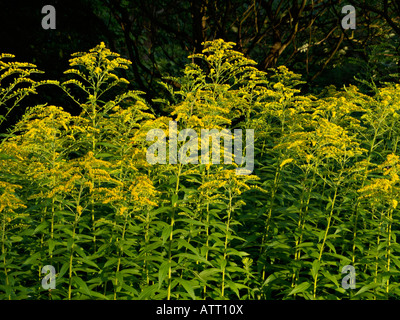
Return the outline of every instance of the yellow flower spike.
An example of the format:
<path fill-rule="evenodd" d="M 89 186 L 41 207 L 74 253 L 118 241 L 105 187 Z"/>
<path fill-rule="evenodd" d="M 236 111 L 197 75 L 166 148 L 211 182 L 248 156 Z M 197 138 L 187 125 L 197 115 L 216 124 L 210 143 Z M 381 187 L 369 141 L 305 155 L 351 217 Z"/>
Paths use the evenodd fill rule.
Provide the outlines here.
<path fill-rule="evenodd" d="M 311 154 L 307 154 L 309 155 L 306 155 L 306 161 L 309 163 L 311 160 L 312 159 L 315 157 Z"/>
<path fill-rule="evenodd" d="M 295 160 L 291 158 L 287 159 L 286 159 L 280 164 L 280 168 L 281 168 L 287 164 L 292 162 Z"/>
<path fill-rule="evenodd" d="M 124 206 L 123 206 L 119 208 L 119 210 L 118 214 L 121 216 L 128 210 L 128 208 Z"/>
<path fill-rule="evenodd" d="M 79 217 L 80 215 L 81 217 L 83 209 L 82 206 L 78 205 L 76 209 Z"/>

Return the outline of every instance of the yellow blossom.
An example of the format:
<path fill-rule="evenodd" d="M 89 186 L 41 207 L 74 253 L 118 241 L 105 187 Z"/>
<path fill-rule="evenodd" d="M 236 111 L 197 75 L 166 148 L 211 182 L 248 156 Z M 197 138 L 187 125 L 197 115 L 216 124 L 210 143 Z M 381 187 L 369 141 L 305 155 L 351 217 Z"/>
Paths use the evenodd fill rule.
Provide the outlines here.
<path fill-rule="evenodd" d="M 280 164 L 280 168 L 281 168 L 287 164 L 292 162 L 295 160 L 291 158 L 287 159 L 286 159 Z"/>

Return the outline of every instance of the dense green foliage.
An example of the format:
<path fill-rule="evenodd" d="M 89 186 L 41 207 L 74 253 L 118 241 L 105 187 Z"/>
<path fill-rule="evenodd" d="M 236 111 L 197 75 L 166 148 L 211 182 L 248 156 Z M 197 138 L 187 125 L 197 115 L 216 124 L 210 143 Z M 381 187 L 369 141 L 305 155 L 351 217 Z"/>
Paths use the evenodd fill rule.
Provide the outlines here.
<path fill-rule="evenodd" d="M 119 71 L 128 68 L 130 62 L 107 49 L 103 43 L 88 52 L 77 53 L 70 61 L 69 80 L 48 82 L 49 86 L 59 86 L 80 108 L 81 114 L 75 117 L 57 106 L 41 105 L 28 109 L 21 121 L 0 142 L 0 218 L 1 222 L 0 299 L 385 299 L 399 298 L 398 209 L 400 159 L 397 150 L 399 139 L 399 85 L 387 83 L 366 96 L 354 86 L 339 90 L 330 85 L 317 96 L 300 94 L 301 77 L 284 67 L 264 72 L 254 68 L 255 62 L 233 49 L 233 43 L 217 40 L 206 44 L 203 52 L 190 57 L 193 62 L 187 64 L 182 77 L 169 79 L 179 84 L 179 90 L 164 82 L 171 99 L 156 101 L 171 117 L 156 117 L 144 100 L 142 92 L 125 90 L 127 82 Z M 157 127 L 167 131 L 170 119 L 178 122 L 178 129 L 227 128 L 255 129 L 255 168 L 252 175 L 235 175 L 235 164 L 166 164 L 150 165 L 146 160 L 146 133 Z M 16 65 L 0 61 L 0 73 L 1 81 L 0 104 L 14 94 L 11 69 Z M 51 264 L 56 270 L 56 290 L 43 290 L 41 268 Z M 356 271 L 356 289 L 343 290 L 341 269 L 346 265 L 353 265 Z M 40 83 L 27 80 L 30 74 L 25 72 L 18 78 L 34 87 Z"/>

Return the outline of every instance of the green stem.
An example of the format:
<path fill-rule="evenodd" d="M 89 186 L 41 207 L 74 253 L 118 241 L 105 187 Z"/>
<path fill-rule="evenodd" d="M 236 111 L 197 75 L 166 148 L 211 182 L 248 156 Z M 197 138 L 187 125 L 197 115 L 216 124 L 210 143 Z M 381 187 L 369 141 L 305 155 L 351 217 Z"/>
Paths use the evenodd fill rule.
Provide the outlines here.
<path fill-rule="evenodd" d="M 390 209 L 388 217 L 388 223 L 387 232 L 388 236 L 387 255 L 387 266 L 386 270 L 389 274 L 390 270 L 390 266 L 391 258 L 390 260 L 391 250 L 391 225 L 392 219 L 393 209 Z M 386 282 L 386 291 L 387 297 L 388 299 L 389 291 L 389 282 L 390 277 L 389 276 Z"/>
<path fill-rule="evenodd" d="M 295 261 L 300 260 L 301 252 L 300 248 L 297 247 L 302 243 L 302 242 L 306 216 L 308 212 L 311 195 L 311 191 L 313 187 L 313 182 L 315 178 L 315 171 L 312 179 L 310 180 L 312 181 L 309 187 L 309 190 L 307 190 L 305 200 L 304 197 L 304 189 L 302 190 L 301 197 L 301 206 L 299 215 L 298 228 L 300 232 L 299 237 L 295 242 L 295 255 L 294 259 Z M 296 270 L 293 271 L 292 280 L 292 287 L 296 286 L 296 282 L 300 272 L 300 268 L 299 268 L 296 273 Z M 306 173 L 305 180 L 306 182 L 307 180 L 307 175 Z"/>
<path fill-rule="evenodd" d="M 221 295 L 222 299 L 224 296 L 225 283 L 225 279 L 227 260 L 226 258 L 227 256 L 228 240 L 230 235 L 229 230 L 231 218 L 232 208 L 232 193 L 230 188 L 229 191 L 229 201 L 228 214 L 226 226 L 226 231 L 224 247 L 223 263 L 224 263 L 222 271 L 222 276 Z"/>
<path fill-rule="evenodd" d="M 333 215 L 335 203 L 337 196 L 338 187 L 336 185 L 334 196 L 332 202 L 331 210 L 328 219 L 328 221 L 324 236 L 323 241 L 321 245 L 318 260 L 319 263 L 321 260 L 324 248 L 328 233 L 330 228 L 331 222 Z M 318 274 L 317 272 L 314 278 L 314 290 L 313 294 L 315 300 L 316 297 L 316 293 L 317 283 Z"/>
<path fill-rule="evenodd" d="M 2 244 L 1 251 L 2 249 L 3 263 L 5 277 L 5 281 L 6 286 L 7 290 L 9 286 L 9 281 L 6 264 L 6 260 L 5 239 L 6 221 L 6 215 L 7 214 L 3 213 L 2 230 L 2 236 L 1 240 Z M 11 300 L 11 297 L 9 293 L 8 298 L 8 300 Z"/>
<path fill-rule="evenodd" d="M 378 272 L 378 265 L 379 253 L 377 249 L 375 259 L 375 271 L 374 280 L 375 284 L 377 282 Z M 377 248 L 379 247 L 380 243 L 380 238 L 383 221 L 383 217 L 382 219 L 383 214 L 381 214 L 381 218 L 379 224 L 378 230 L 377 243 Z M 371 220 L 373 220 L 373 212 L 372 215 Z"/>
<path fill-rule="evenodd" d="M 68 300 L 71 300 L 72 288 L 72 281 L 73 263 L 73 259 L 74 245 L 76 226 L 76 222 L 75 222 L 73 227 L 72 242 L 70 251 L 69 264 L 69 277 L 68 296 Z"/>
<path fill-rule="evenodd" d="M 145 240 L 145 248 L 146 248 L 149 242 L 149 235 L 150 217 L 150 211 L 151 210 L 147 209 L 146 221 Z M 150 285 L 149 274 L 147 258 L 148 254 L 146 249 L 144 256 L 144 269 L 146 277 L 146 283 L 148 287 Z"/>
<path fill-rule="evenodd" d="M 209 235 L 209 219 L 210 215 L 209 210 L 209 202 L 207 199 L 206 208 L 206 248 L 205 257 L 206 261 L 208 261 L 208 257 Z M 205 283 L 203 289 L 204 299 L 206 299 L 206 294 L 207 286 Z M 209 181 L 209 170 L 205 169 L 207 170 L 207 181 Z M 202 182 L 204 183 L 204 173 Z M 207 193 L 209 192 L 207 191 L 206 191 Z"/>
<path fill-rule="evenodd" d="M 116 300 L 116 298 L 118 282 L 117 274 L 119 273 L 121 262 L 121 257 L 123 253 L 123 247 L 119 246 L 119 252 L 118 257 L 117 266 L 115 274 L 115 278 L 114 295 L 114 300 Z M 126 215 L 125 218 L 124 224 L 121 237 L 122 242 L 124 242 L 125 233 L 126 231 L 126 227 L 128 222 L 127 219 L 128 215 Z"/>
<path fill-rule="evenodd" d="M 360 199 L 358 197 L 355 206 L 355 213 L 353 229 L 353 236 L 352 257 L 352 263 L 354 266 L 355 262 L 355 255 L 356 243 L 357 231 L 357 227 L 359 212 Z M 377 131 L 375 130 L 373 139 L 371 143 L 370 149 L 368 154 L 367 163 L 369 163 L 371 159 L 377 136 Z M 363 188 L 367 179 L 368 173 L 368 166 L 367 166 L 364 173 L 363 178 L 361 185 L 361 188 Z"/>
<path fill-rule="evenodd" d="M 267 216 L 267 218 L 265 223 L 263 235 L 260 248 L 260 257 L 263 257 L 265 253 L 265 242 L 269 231 L 271 216 L 272 218 L 272 212 L 273 206 L 275 199 L 276 192 L 278 188 L 279 177 L 280 175 L 280 171 L 279 166 L 275 173 L 274 183 L 273 185 L 271 197 L 271 202 Z M 266 261 L 263 262 L 262 277 L 263 282 L 265 279 L 265 271 Z"/>
<path fill-rule="evenodd" d="M 172 212 L 170 226 L 169 244 L 168 251 L 168 260 L 169 264 L 168 275 L 168 283 L 167 296 L 167 300 L 170 300 L 171 296 L 172 275 L 172 246 L 173 232 L 175 211 L 175 207 L 176 203 L 175 203 L 173 209 L 172 207 Z M 179 185 L 182 166 L 179 162 L 178 167 L 177 180 L 174 195 L 178 195 Z"/>
<path fill-rule="evenodd" d="M 72 241 L 70 250 L 69 263 L 69 274 L 68 295 L 68 300 L 71 300 L 72 290 L 72 282 L 73 262 L 73 257 L 75 241 L 76 230 L 79 220 L 80 216 L 76 208 L 75 213 L 75 217 L 73 225 L 72 236 Z M 83 188 L 81 185 L 76 204 L 77 209 L 80 204 L 80 200 Z"/>

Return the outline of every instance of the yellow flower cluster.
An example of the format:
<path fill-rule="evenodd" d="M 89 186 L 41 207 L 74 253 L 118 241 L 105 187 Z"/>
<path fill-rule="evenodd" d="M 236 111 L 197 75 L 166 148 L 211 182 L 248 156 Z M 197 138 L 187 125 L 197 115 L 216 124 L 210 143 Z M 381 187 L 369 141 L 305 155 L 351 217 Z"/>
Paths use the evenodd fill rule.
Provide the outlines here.
<path fill-rule="evenodd" d="M 60 84 L 60 87 L 76 102 L 81 104 L 71 93 L 67 85 L 76 85 L 88 95 L 88 100 L 91 105 L 96 105 L 98 101 L 98 97 L 117 85 L 130 83 L 124 78 L 120 77 L 115 73 L 116 69 L 127 69 L 131 63 L 128 59 L 121 58 L 119 54 L 113 52 L 108 49 L 103 42 L 88 52 L 78 52 L 73 54 L 73 58 L 69 61 L 71 67 L 83 67 L 85 73 L 75 68 L 67 70 L 63 73 L 75 75 L 85 82 L 84 83 L 76 79 L 70 79 Z"/>
<path fill-rule="evenodd" d="M 4 54 L 0 54 L 0 107 L 7 107 L 5 112 L 1 112 L 3 116 L 0 119 L 0 124 L 17 104 L 28 95 L 37 93 L 35 88 L 43 84 L 49 83 L 48 81 L 36 82 L 29 77 L 33 74 L 44 73 L 36 68 L 36 65 L 30 63 L 12 62 L 6 62 L 2 60 L 5 58 L 14 58 L 15 56 L 11 54 Z M 3 86 L 5 82 L 7 86 Z"/>
<path fill-rule="evenodd" d="M 398 203 L 398 199 L 400 195 L 400 188 L 398 184 L 399 180 L 400 166 L 400 157 L 394 154 L 389 154 L 384 162 L 373 169 L 369 172 L 381 173 L 383 176 L 387 176 L 389 178 L 373 178 L 369 184 L 362 188 L 357 191 L 360 193 L 360 199 L 368 198 L 372 200 L 374 204 L 384 204 L 386 203 L 390 205 L 394 208 L 396 208 Z"/>
<path fill-rule="evenodd" d="M 224 190 L 230 193 L 233 198 L 240 195 L 245 191 L 252 189 L 252 186 L 247 183 L 253 181 L 260 179 L 254 175 L 237 175 L 235 170 L 229 170 L 225 168 L 218 170 L 220 171 L 211 175 L 208 180 L 203 183 L 199 188 L 200 193 L 207 198 L 215 200 L 221 197 L 222 200 L 225 196 L 224 193 L 219 193 L 218 190 Z"/>
<path fill-rule="evenodd" d="M 23 202 L 16 194 L 16 189 L 21 189 L 22 187 L 18 185 L 2 181 L 0 181 L 0 215 L 7 218 L 7 221 L 10 222 L 17 217 L 14 210 L 21 208 L 27 208 Z"/>

